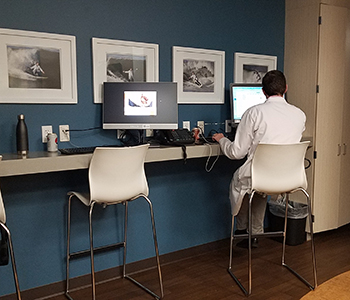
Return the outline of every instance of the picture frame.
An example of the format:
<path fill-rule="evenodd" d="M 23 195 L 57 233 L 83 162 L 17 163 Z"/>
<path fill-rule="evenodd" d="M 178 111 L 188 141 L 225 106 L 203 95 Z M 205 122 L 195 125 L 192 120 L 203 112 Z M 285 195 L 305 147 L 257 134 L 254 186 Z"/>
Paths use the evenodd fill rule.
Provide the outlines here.
<path fill-rule="evenodd" d="M 76 104 L 78 100 L 77 93 L 76 52 L 76 40 L 75 36 L 0 28 L 0 103 L 20 103 L 24 104 L 29 103 L 52 104 Z"/>
<path fill-rule="evenodd" d="M 273 70 L 277 68 L 277 56 L 264 55 L 244 53 L 236 52 L 234 55 L 235 66 L 234 69 L 234 83 L 261 83 L 263 77 L 268 71 Z"/>
<path fill-rule="evenodd" d="M 112 81 L 128 82 L 132 81 L 141 82 L 158 82 L 159 78 L 159 48 L 158 44 L 108 39 L 92 38 L 93 58 L 93 71 L 94 93 L 94 103 L 103 103 L 103 82 Z"/>
<path fill-rule="evenodd" d="M 178 104 L 224 104 L 225 80 L 225 51 L 173 46 L 173 81 L 178 83 Z"/>

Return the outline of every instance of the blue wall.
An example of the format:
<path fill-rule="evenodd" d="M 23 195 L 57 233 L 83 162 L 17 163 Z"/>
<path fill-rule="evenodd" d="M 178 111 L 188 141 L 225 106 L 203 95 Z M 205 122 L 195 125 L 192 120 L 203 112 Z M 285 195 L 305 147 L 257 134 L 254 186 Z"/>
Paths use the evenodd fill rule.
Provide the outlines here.
<path fill-rule="evenodd" d="M 179 105 L 179 126 L 185 120 L 191 120 L 192 127 L 199 119 L 208 122 L 222 122 L 229 117 L 228 86 L 233 80 L 233 52 L 243 52 L 278 56 L 278 69 L 283 70 L 284 32 L 284 0 L 222 0 L 218 1 L 198 0 L 152 0 L 148 1 L 134 0 L 129 1 L 99 0 L 52 1 L 44 0 L 14 0 L 1 2 L 0 28 L 6 28 L 72 35 L 76 36 L 77 57 L 78 103 L 73 105 L 0 104 L 0 153 L 15 152 L 15 127 L 18 113 L 25 114 L 28 128 L 31 151 L 41 151 L 46 149 L 41 142 L 41 126 L 51 124 L 56 133 L 60 124 L 69 124 L 71 129 L 81 129 L 101 126 L 101 104 L 93 104 L 93 87 L 91 37 L 106 38 L 159 44 L 159 81 L 172 81 L 172 46 L 179 46 L 222 50 L 226 52 L 225 75 L 225 105 Z M 233 172 L 240 164 L 222 157 L 211 173 L 204 172 L 205 159 L 193 159 L 185 165 L 181 161 L 148 164 L 146 168 L 150 186 L 150 196 L 154 204 L 161 255 L 167 253 L 228 237 L 230 219 L 227 195 L 228 185 Z M 87 188 L 87 171 L 73 171 L 58 173 L 2 178 L 0 182 L 8 216 L 8 224 L 13 234 L 21 288 L 26 289 L 64 280 L 66 192 L 71 189 Z M 131 234 L 130 242 L 135 244 L 135 250 L 130 253 L 130 261 L 139 260 L 153 255 L 151 244 L 145 237 L 143 222 L 148 216 L 143 205 L 134 203 L 131 212 L 139 219 L 130 225 Z M 86 133 L 71 132 L 72 143 L 80 145 L 91 145 L 109 143 L 115 139 L 115 131 L 94 130 Z M 97 227 L 96 232 L 106 232 L 102 225 L 106 225 L 113 238 L 121 235 L 120 231 L 112 230 L 119 222 L 115 220 L 115 210 L 119 215 L 121 210 L 112 208 L 105 211 L 101 210 L 96 211 Z M 87 242 L 87 214 L 76 205 L 78 216 L 73 225 L 76 230 L 77 238 L 73 247 Z M 10 267 L 0 267 L 0 295 L 14 292 Z M 119 264 L 111 253 L 98 257 L 97 269 L 109 268 Z M 76 263 L 77 269 L 71 275 L 76 276 L 90 272 L 86 259 Z M 104 235 L 97 243 L 104 243 L 109 241 Z M 69 146 L 63 142 L 60 147 Z M 100 221 L 103 215 L 106 221 Z"/>

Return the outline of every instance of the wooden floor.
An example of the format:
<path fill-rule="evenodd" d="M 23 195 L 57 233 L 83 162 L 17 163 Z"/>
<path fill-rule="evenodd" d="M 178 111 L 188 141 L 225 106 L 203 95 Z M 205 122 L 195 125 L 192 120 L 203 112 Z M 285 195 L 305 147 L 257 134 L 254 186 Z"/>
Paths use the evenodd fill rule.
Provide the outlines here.
<path fill-rule="evenodd" d="M 229 241 L 222 248 L 218 249 L 175 262 L 162 265 L 162 270 L 165 294 L 164 299 L 169 300 L 198 300 L 211 299 L 215 300 L 242 299 L 247 299 L 227 272 L 229 249 Z M 308 287 L 301 282 L 285 268 L 280 265 L 282 248 L 280 243 L 270 239 L 260 239 L 258 248 L 253 250 L 253 281 L 252 294 L 248 299 L 255 300 L 276 299 L 280 300 L 299 299 L 309 291 Z M 347 225 L 339 229 L 315 235 L 316 254 L 318 274 L 318 283 L 321 284 L 331 278 L 343 272 L 350 270 L 350 226 Z M 119 279 L 97 285 L 97 300 L 114 300 L 118 299 L 145 300 L 154 298 L 126 279 Z M 293 267 L 308 280 L 312 280 L 312 276 L 310 242 L 297 246 L 288 246 L 286 263 Z M 243 284 L 247 282 L 246 268 L 247 264 L 247 250 L 235 247 L 233 264 Z M 135 275 L 137 279 L 143 282 L 152 290 L 159 291 L 155 269 Z M 82 300 L 91 299 L 89 287 L 71 293 L 75 300 Z M 65 300 L 65 296 L 61 295 L 49 298 L 51 300 Z"/>

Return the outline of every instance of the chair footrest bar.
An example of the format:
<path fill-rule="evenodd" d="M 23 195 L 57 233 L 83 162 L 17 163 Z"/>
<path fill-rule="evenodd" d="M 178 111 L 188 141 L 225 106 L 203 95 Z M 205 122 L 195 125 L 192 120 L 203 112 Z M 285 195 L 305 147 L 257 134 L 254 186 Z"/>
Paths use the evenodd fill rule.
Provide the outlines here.
<path fill-rule="evenodd" d="M 315 289 L 313 285 L 312 285 L 305 279 L 290 267 L 287 264 L 283 263 L 282 265 L 285 267 L 298 278 L 312 290 L 314 290 Z"/>
<path fill-rule="evenodd" d="M 156 294 L 137 281 L 131 277 L 127 275 L 125 275 L 125 278 L 129 279 L 131 281 L 138 286 L 150 294 L 154 297 L 158 299 L 161 299 L 161 297 Z"/>
<path fill-rule="evenodd" d="M 233 273 L 229 267 L 228 271 L 231 276 L 235 281 L 236 283 L 244 293 L 247 297 L 249 295 L 248 291 L 247 291 L 238 279 Z"/>
<path fill-rule="evenodd" d="M 109 245 L 97 247 L 93 249 L 94 253 L 95 254 L 108 251 L 115 250 L 124 246 L 124 242 L 119 242 L 121 243 L 117 243 Z M 79 251 L 72 253 L 70 253 L 70 259 L 74 259 L 90 255 L 90 249 L 85 250 Z"/>
<path fill-rule="evenodd" d="M 252 238 L 260 238 L 264 237 L 268 238 L 273 237 L 279 237 L 284 236 L 284 232 L 282 231 L 278 231 L 276 232 L 266 232 L 258 234 L 252 234 Z M 236 239 L 244 239 L 248 238 L 249 235 L 247 234 L 241 234 L 237 235 L 234 235 L 233 238 Z"/>

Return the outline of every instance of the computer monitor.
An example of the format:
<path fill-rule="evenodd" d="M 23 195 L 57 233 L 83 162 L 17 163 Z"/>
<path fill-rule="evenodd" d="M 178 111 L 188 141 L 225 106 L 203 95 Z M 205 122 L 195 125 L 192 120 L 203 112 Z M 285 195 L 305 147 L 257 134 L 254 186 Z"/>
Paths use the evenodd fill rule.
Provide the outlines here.
<path fill-rule="evenodd" d="M 231 113 L 232 123 L 238 124 L 240 121 L 244 112 L 249 108 L 255 105 L 266 102 L 266 97 L 263 92 L 261 84 L 237 83 L 230 83 L 230 93 Z"/>
<path fill-rule="evenodd" d="M 103 129 L 137 129 L 141 130 L 148 129 L 178 129 L 177 84 L 172 82 L 104 82 L 103 109 Z"/>

